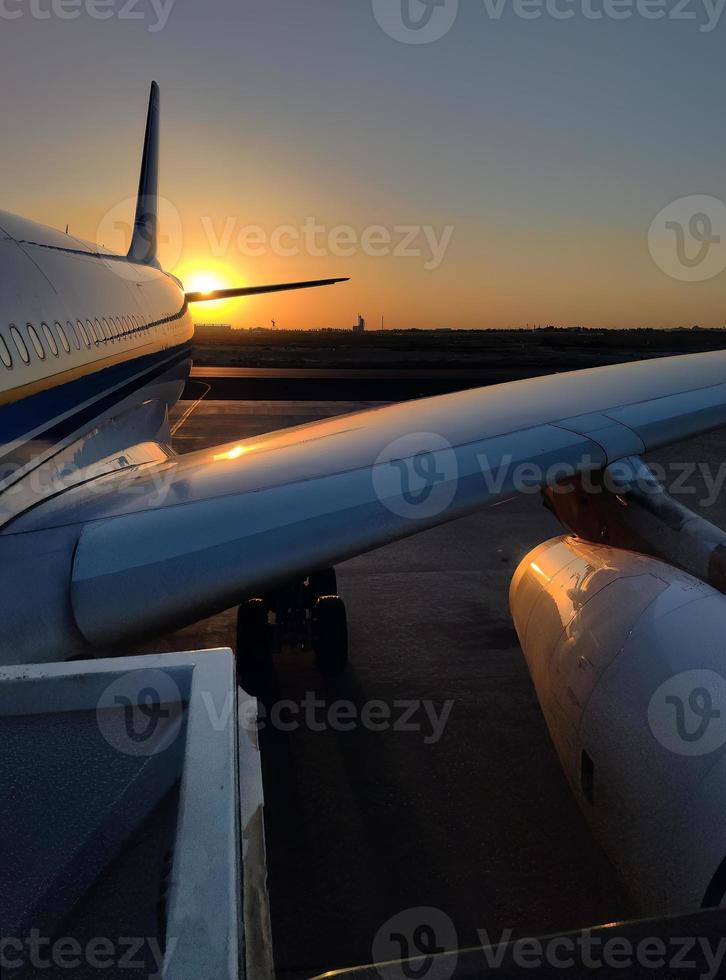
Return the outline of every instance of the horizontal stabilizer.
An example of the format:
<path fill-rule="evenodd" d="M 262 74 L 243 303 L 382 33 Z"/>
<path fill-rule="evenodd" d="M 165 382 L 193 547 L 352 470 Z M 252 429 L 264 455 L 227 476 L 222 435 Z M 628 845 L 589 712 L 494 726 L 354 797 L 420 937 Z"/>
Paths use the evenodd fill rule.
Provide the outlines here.
<path fill-rule="evenodd" d="M 278 284 L 272 285 L 243 287 L 208 291 L 187 292 L 185 296 L 187 303 L 193 303 L 229 299 L 268 293 L 332 285 L 341 282 L 350 281 L 346 278 L 339 278 Z"/>

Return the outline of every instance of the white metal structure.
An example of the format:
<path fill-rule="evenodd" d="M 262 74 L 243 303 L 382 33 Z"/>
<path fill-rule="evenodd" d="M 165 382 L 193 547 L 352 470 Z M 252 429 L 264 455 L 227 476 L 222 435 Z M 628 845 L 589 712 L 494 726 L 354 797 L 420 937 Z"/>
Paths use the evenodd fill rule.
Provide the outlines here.
<path fill-rule="evenodd" d="M 13 974 L 32 962 L 26 939 L 35 928 L 48 935 L 72 922 L 83 932 L 82 918 L 73 920 L 77 907 L 108 874 L 119 921 L 145 923 L 144 959 L 150 959 L 148 975 L 199 980 L 269 980 L 272 976 L 262 820 L 262 777 L 256 729 L 257 703 L 237 689 L 232 650 L 213 650 L 43 666 L 0 669 L 0 720 L 5 742 L 0 810 L 4 859 L 2 872 L 3 970 Z M 154 837 L 151 853 L 157 865 L 146 872 L 153 887 L 141 883 L 134 851 L 143 833 Z M 26 793 L 16 790 L 31 775 Z"/>

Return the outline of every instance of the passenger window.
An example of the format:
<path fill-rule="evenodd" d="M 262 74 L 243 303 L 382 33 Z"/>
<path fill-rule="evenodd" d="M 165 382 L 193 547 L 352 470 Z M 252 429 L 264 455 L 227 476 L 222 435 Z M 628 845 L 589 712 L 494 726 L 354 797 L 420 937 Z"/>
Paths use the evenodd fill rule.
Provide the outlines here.
<path fill-rule="evenodd" d="M 0 334 L 0 359 L 7 368 L 12 368 L 12 357 L 5 340 Z"/>
<path fill-rule="evenodd" d="M 100 324 L 98 334 L 97 334 L 94 324 L 90 320 L 86 320 L 86 327 L 88 334 L 91 339 L 96 345 L 100 344 Z"/>
<path fill-rule="evenodd" d="M 90 349 L 91 343 L 91 338 L 88 333 L 86 328 L 81 320 L 77 321 L 77 326 L 80 331 L 83 341 L 86 347 Z"/>
<path fill-rule="evenodd" d="M 38 356 L 41 360 L 45 359 L 46 354 L 37 332 L 32 324 L 27 324 L 27 330 L 32 344 Z"/>
<path fill-rule="evenodd" d="M 60 341 L 66 353 L 70 353 L 71 349 L 70 343 L 67 335 L 63 327 L 60 322 L 56 321 L 54 325 Z"/>
<path fill-rule="evenodd" d="M 67 330 L 72 337 L 75 346 L 77 350 L 80 350 L 80 340 L 76 328 L 71 321 L 68 321 L 66 325 Z"/>
<path fill-rule="evenodd" d="M 100 321 L 96 318 L 93 322 L 94 330 L 95 335 L 99 344 L 105 342 L 105 338 L 103 332 Z"/>
<path fill-rule="evenodd" d="M 100 326 L 103 340 L 107 341 L 111 339 L 111 333 L 109 328 L 108 323 L 104 317 Z M 98 324 L 99 320 L 96 320 L 97 325 Z"/>
<path fill-rule="evenodd" d="M 30 364 L 30 354 L 23 338 L 16 326 L 12 325 L 10 327 L 10 334 L 22 361 L 26 364 Z"/>
<path fill-rule="evenodd" d="M 57 357 L 59 354 L 59 349 L 56 341 L 47 323 L 41 323 L 41 329 L 48 343 L 48 345 L 53 355 Z"/>

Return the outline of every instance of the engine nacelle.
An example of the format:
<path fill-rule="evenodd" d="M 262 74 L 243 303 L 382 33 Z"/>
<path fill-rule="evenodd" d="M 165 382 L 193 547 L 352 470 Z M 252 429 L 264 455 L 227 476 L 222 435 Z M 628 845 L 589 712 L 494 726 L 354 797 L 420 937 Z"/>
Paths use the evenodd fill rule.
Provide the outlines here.
<path fill-rule="evenodd" d="M 654 558 L 562 536 L 537 547 L 519 565 L 510 587 L 510 604 L 514 622 L 548 726 L 570 784 L 594 832 L 622 876 L 641 912 L 656 915 L 725 902 L 726 886 L 726 596 L 684 572 Z"/>

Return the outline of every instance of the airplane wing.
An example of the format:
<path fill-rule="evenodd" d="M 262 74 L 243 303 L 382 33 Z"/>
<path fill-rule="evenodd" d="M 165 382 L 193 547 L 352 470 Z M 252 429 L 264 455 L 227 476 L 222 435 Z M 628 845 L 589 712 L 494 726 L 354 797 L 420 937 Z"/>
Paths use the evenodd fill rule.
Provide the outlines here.
<path fill-rule="evenodd" d="M 242 598 L 468 513 L 518 492 L 549 486 L 576 472 L 599 469 L 623 456 L 642 453 L 726 424 L 726 351 L 659 359 L 550 376 L 372 409 L 110 474 L 68 490 L 11 521 L 0 538 L 0 547 L 18 541 L 14 561 L 54 552 L 60 540 L 73 551 L 69 569 L 70 601 L 75 622 L 87 640 L 97 645 L 134 639 L 151 631 L 176 628 L 237 604 Z"/>

